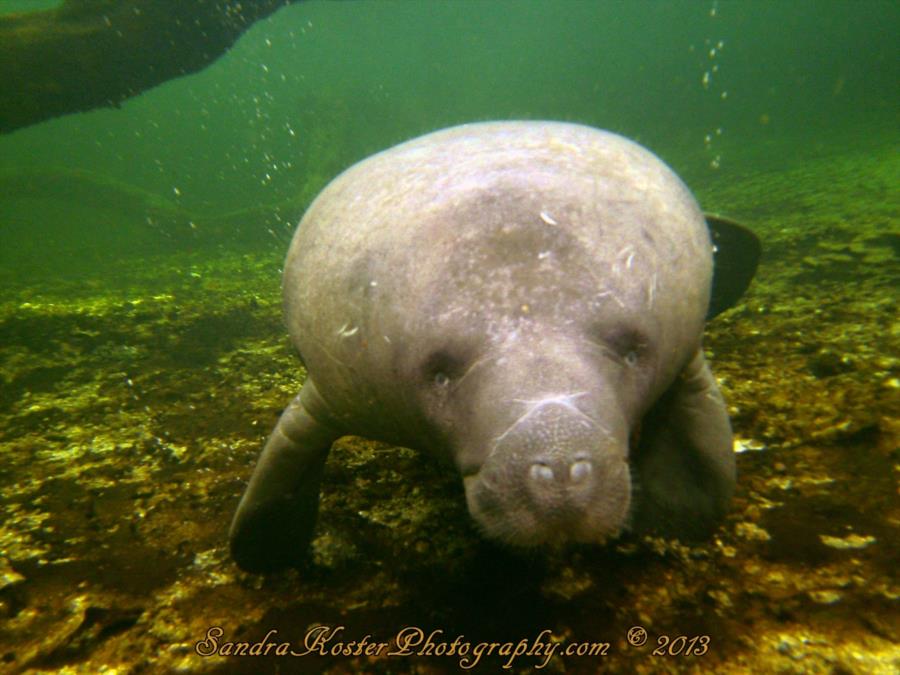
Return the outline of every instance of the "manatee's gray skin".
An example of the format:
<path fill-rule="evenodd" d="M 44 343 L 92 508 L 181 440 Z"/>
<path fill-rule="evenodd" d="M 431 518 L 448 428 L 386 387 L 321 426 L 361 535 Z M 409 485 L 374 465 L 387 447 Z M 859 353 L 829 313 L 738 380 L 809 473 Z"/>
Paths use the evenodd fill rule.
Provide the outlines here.
<path fill-rule="evenodd" d="M 324 461 L 334 439 L 350 433 L 432 452 L 454 464 L 462 475 L 470 514 L 488 537 L 515 545 L 604 541 L 626 528 L 685 536 L 703 535 L 724 512 L 736 480 L 731 430 L 724 403 L 700 348 L 713 271 L 712 246 L 703 213 L 678 177 L 649 151 L 618 135 L 575 124 L 540 122 L 501 122 L 464 125 L 427 135 L 368 158 L 339 175 L 314 201 L 295 233 L 284 268 L 284 302 L 289 332 L 308 370 L 308 379 L 271 434 L 235 516 L 230 533 L 233 556 L 241 567 L 258 572 L 298 564 L 313 533 Z"/>

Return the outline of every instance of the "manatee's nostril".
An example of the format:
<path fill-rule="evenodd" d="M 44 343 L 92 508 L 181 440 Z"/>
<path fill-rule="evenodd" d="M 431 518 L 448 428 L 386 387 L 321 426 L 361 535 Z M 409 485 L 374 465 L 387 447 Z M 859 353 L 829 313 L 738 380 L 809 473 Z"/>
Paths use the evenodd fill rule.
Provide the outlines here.
<path fill-rule="evenodd" d="M 551 467 L 542 462 L 538 462 L 531 465 L 530 472 L 531 479 L 549 482 L 553 480 L 555 476 Z"/>
<path fill-rule="evenodd" d="M 569 470 L 569 475 L 572 482 L 575 483 L 583 482 L 589 478 L 592 472 L 592 466 L 590 461 L 584 460 L 579 460 L 572 464 Z"/>

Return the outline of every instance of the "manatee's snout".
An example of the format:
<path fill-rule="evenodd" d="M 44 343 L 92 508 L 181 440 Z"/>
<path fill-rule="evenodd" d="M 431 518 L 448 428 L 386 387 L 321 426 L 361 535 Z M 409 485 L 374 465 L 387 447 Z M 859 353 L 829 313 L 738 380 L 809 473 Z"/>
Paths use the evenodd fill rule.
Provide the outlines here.
<path fill-rule="evenodd" d="M 601 542 L 616 534 L 623 528 L 629 512 L 631 492 L 625 441 L 619 438 L 620 434 L 584 413 L 575 403 L 572 396 L 549 396 L 523 402 L 526 410 L 513 424 L 496 438 L 495 444 L 478 472 L 464 479 L 469 511 L 488 536 L 508 543 L 529 546 L 570 541 L 581 542 Z"/>

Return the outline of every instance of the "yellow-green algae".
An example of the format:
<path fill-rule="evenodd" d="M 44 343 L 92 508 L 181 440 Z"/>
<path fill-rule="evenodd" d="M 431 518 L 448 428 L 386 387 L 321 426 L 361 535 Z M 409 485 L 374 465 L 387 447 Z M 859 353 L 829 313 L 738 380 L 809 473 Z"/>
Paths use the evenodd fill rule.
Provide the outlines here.
<path fill-rule="evenodd" d="M 457 476 L 415 452 L 350 437 L 337 443 L 327 465 L 318 533 L 306 569 L 264 577 L 240 573 L 226 554 L 226 528 L 265 435 L 304 377 L 280 320 L 279 270 L 283 249 L 202 257 L 184 252 L 114 264 L 93 278 L 4 287 L 0 310 L 0 670 L 79 673 L 457 672 L 456 657 L 199 657 L 194 648 L 211 626 L 222 626 L 226 640 L 259 641 L 271 628 L 298 645 L 311 625 L 345 625 L 347 639 L 389 640 L 404 626 L 442 629 L 448 641 L 460 634 L 473 641 L 532 639 L 547 628 L 555 641 L 609 641 L 608 657 L 553 657 L 545 672 L 894 673 L 900 670 L 900 522 L 898 432 L 898 155 L 884 153 L 828 158 L 723 184 L 708 183 L 700 195 L 705 206 L 745 219 L 765 241 L 765 255 L 757 279 L 741 305 L 711 323 L 706 342 L 736 429 L 740 478 L 732 511 L 714 538 L 703 545 L 627 537 L 610 547 L 525 555 L 496 548 L 480 539 L 469 520 Z M 710 636 L 709 651 L 701 656 L 652 656 L 659 635 Z M 636 624 L 649 631 L 649 646 L 631 647 L 625 635 Z M 540 660 L 521 657 L 510 672 L 528 672 Z M 485 657 L 485 670 L 496 671 L 506 660 Z"/>

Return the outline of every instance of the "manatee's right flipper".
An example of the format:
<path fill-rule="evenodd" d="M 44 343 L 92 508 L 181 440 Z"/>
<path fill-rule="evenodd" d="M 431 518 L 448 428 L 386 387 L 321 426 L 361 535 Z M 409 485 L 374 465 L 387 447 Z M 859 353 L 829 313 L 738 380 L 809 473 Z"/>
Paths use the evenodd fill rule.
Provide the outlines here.
<path fill-rule="evenodd" d="M 253 572 L 266 572 L 299 565 L 312 537 L 318 510 L 320 484 L 325 461 L 333 441 L 341 435 L 336 429 L 316 420 L 313 415 L 324 407 L 312 381 L 308 379 L 301 391 L 283 412 L 265 446 L 232 521 L 229 536 L 232 557 L 242 569 Z"/>
<path fill-rule="evenodd" d="M 705 360 L 702 350 L 698 350 L 671 386 L 642 420 L 638 442 L 632 462 L 637 483 L 632 524 L 634 530 L 641 533 L 654 533 L 688 539 L 705 538 L 725 513 L 735 485 L 735 462 L 732 433 L 726 407 L 716 382 Z"/>
<path fill-rule="evenodd" d="M 733 306 L 748 288 L 756 271 L 762 251 L 761 243 L 756 235 L 749 229 L 729 219 L 714 214 L 704 214 L 714 248 L 714 268 L 710 301 L 706 319 L 711 319 L 723 311 Z"/>

